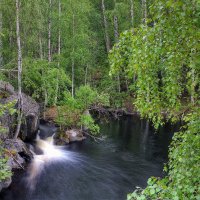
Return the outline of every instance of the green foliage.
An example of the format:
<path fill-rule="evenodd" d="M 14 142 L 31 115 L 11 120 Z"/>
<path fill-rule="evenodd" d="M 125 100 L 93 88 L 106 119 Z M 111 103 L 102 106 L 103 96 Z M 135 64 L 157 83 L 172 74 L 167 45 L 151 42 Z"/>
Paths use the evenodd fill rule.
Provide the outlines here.
<path fill-rule="evenodd" d="M 96 98 L 94 102 L 95 105 L 100 106 L 110 106 L 110 94 L 102 92 L 99 94 L 98 92 Z"/>
<path fill-rule="evenodd" d="M 84 110 L 88 108 L 94 103 L 97 96 L 98 96 L 97 91 L 92 89 L 91 87 L 87 85 L 88 86 L 80 86 L 76 93 L 76 97 L 75 97 L 77 100 L 78 105 L 79 103 L 80 109 Z"/>
<path fill-rule="evenodd" d="M 59 106 L 58 109 L 58 115 L 56 119 L 56 123 L 62 127 L 60 128 L 72 127 L 76 127 L 80 120 L 81 112 L 81 110 L 75 107 L 67 105 L 62 105 L 64 106 Z"/>
<path fill-rule="evenodd" d="M 5 180 L 11 176 L 12 174 L 11 170 L 10 169 L 7 164 L 7 160 L 8 160 L 6 156 L 5 157 L 4 148 L 2 146 L 2 141 L 0 138 L 0 181 Z M 12 115 L 17 111 L 13 108 L 16 103 L 17 102 L 10 102 L 6 104 L 0 104 L 0 117 L 4 115 L 7 112 Z M 4 127 L 0 124 L 0 133 L 3 133 L 5 131 Z"/>
<path fill-rule="evenodd" d="M 7 158 L 2 158 L 2 154 L 0 154 L 1 155 L 0 162 L 0 181 L 6 180 L 7 178 L 11 177 L 12 173 L 7 164 Z"/>
<path fill-rule="evenodd" d="M 147 26 L 141 25 L 139 28 L 135 29 L 133 34 L 132 31 L 127 31 L 121 35 L 119 43 L 116 44 L 112 50 L 109 56 L 111 67 L 110 73 L 113 75 L 124 72 L 131 80 L 135 77 L 135 81 L 131 87 L 136 96 L 134 103 L 137 108 L 140 112 L 142 116 L 151 119 L 157 128 L 162 122 L 162 111 L 168 112 L 168 117 L 170 118 L 180 111 L 183 97 L 188 101 L 192 98 L 191 104 L 198 104 L 199 92 L 200 69 L 199 54 L 198 55 L 199 44 L 197 41 L 200 36 L 199 25 L 197 22 L 199 21 L 199 2 L 194 0 L 192 6 L 190 1 L 186 0 L 184 2 L 180 0 L 175 2 L 161 0 L 163 1 L 155 1 L 150 8 L 152 19 L 147 22 L 152 26 Z"/>
<path fill-rule="evenodd" d="M 12 115 L 16 112 L 16 109 L 14 109 L 14 105 L 16 104 L 16 101 L 12 102 L 10 102 L 6 104 L 1 104 L 0 102 L 0 117 L 4 115 L 6 112 Z M 5 131 L 5 129 L 1 124 L 0 122 L 0 133 L 6 132 Z"/>
<path fill-rule="evenodd" d="M 94 119 L 90 116 L 92 115 L 85 115 L 83 114 L 80 119 L 79 125 L 80 125 L 87 128 L 91 133 L 92 134 L 94 135 L 99 134 L 100 129 L 98 125 L 96 125 Z"/>
<path fill-rule="evenodd" d="M 68 90 L 67 89 L 71 83 L 68 76 L 66 74 L 63 69 L 58 69 L 58 68 L 54 66 L 57 64 L 53 63 L 49 64 L 48 62 L 44 60 L 40 60 L 24 59 L 23 72 L 23 80 L 22 78 L 23 85 L 25 89 L 25 92 L 37 100 L 37 101 L 46 100 L 46 102 L 49 106 L 54 105 L 58 102 L 58 103 L 64 100 L 64 94 L 62 91 Z"/>
<path fill-rule="evenodd" d="M 98 93 L 97 90 L 96 90 L 92 88 L 88 85 L 84 86 L 80 86 L 76 93 L 75 99 L 76 99 L 80 109 L 84 110 L 89 108 L 90 106 L 94 105 L 98 105 L 109 106 L 109 95 L 106 93 Z"/>
<path fill-rule="evenodd" d="M 55 104 L 60 105 L 64 98 L 63 93 L 71 89 L 69 86 L 72 75 L 72 61 L 74 61 L 74 84 L 75 90 L 84 84 L 89 84 L 98 89 L 107 93 L 113 93 L 117 92 L 117 79 L 108 80 L 109 85 L 104 83 L 104 78 L 109 69 L 105 41 L 105 29 L 103 25 L 103 19 L 102 14 L 101 1 L 97 0 L 59 0 L 61 1 L 52 0 L 51 9 L 49 6 L 49 0 L 40 0 L 30 1 L 20 0 L 20 13 L 19 17 L 20 23 L 20 31 L 23 68 L 23 91 L 34 97 L 38 101 L 47 103 L 50 106 Z M 2 43 L 0 51 L 2 52 L 2 65 L 4 69 L 2 78 L 11 83 L 17 90 L 17 74 L 16 70 L 17 62 L 16 27 L 15 3 L 13 0 L 2 0 L 0 10 L 3 24 L 0 36 Z M 106 16 L 108 23 L 108 31 L 111 42 L 111 47 L 114 42 L 114 36 L 113 15 L 118 16 L 118 23 L 119 33 L 133 26 L 130 14 L 131 5 L 129 0 L 117 0 L 115 5 L 113 1 L 105 1 Z M 134 0 L 134 27 L 137 27 L 141 21 L 141 4 L 140 0 Z M 48 64 L 48 22 L 51 21 L 51 36 L 50 40 L 51 46 L 51 62 Z M 59 13 L 58 5 L 59 1 L 61 4 L 61 13 Z M 57 75 L 59 72 L 61 79 L 58 84 Z M 59 34 L 60 32 L 61 40 L 60 46 L 58 41 Z M 56 88 L 59 83 L 59 89 Z M 109 86 L 109 92 L 106 91 Z M 61 47 L 59 52 L 58 46 Z M 55 68 L 59 69 L 58 73 Z"/>
<path fill-rule="evenodd" d="M 184 119 L 187 124 L 183 128 L 183 130 L 174 134 L 173 141 L 170 147 L 169 156 L 169 160 L 168 167 L 165 167 L 165 171 L 169 173 L 164 179 L 160 179 L 153 177 L 148 180 L 148 186 L 144 190 L 138 189 L 131 194 L 127 195 L 129 200 L 133 199 L 137 200 L 144 199 L 175 199 L 196 200 L 200 198 L 200 186 L 199 188 L 200 172 L 199 158 L 200 152 L 200 117 L 200 109 L 198 108 L 191 113 L 187 115 Z"/>
<path fill-rule="evenodd" d="M 93 105 L 109 105 L 109 95 L 104 93 L 100 94 L 94 89 L 92 88 L 88 85 L 84 86 L 80 86 L 80 87 L 76 92 L 75 98 L 71 97 L 70 93 L 65 93 L 65 100 L 62 101 L 62 105 L 58 107 L 58 116 L 56 120 L 56 123 L 64 127 L 78 127 L 76 126 L 83 127 L 87 127 L 89 131 L 93 134 L 98 134 L 99 132 L 99 128 L 95 123 L 93 119 L 90 115 L 86 115 L 84 112 L 88 109 Z"/>

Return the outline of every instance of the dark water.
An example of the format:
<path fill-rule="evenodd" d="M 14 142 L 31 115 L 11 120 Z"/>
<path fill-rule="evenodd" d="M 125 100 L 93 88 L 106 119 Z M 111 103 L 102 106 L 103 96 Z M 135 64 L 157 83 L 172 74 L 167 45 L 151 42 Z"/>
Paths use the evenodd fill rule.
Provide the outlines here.
<path fill-rule="evenodd" d="M 127 194 L 133 191 L 136 186 L 145 187 L 147 179 L 151 176 L 162 176 L 163 163 L 167 161 L 167 156 L 168 146 L 171 140 L 172 134 L 176 129 L 176 127 L 166 126 L 159 130 L 158 134 L 154 134 L 154 130 L 150 127 L 148 123 L 136 117 L 124 117 L 119 120 L 113 120 L 106 124 L 101 124 L 101 132 L 108 137 L 102 142 L 98 143 L 88 139 L 80 143 L 76 143 L 66 146 L 66 151 L 70 151 L 75 161 L 62 161 L 46 166 L 44 171 L 38 179 L 36 187 L 34 191 L 28 190 L 29 186 L 25 181 L 26 172 L 22 172 L 15 175 L 12 185 L 6 190 L 0 194 L 0 200 L 125 200 Z"/>

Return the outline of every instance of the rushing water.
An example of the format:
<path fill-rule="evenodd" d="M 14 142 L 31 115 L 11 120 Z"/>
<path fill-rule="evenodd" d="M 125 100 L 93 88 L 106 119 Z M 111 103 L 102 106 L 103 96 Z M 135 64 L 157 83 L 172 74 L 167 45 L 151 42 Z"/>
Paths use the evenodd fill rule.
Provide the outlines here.
<path fill-rule="evenodd" d="M 13 178 L 13 182 L 10 187 L 0 194 L 0 200 L 125 200 L 127 194 L 134 190 L 135 186 L 145 187 L 147 179 L 151 176 L 162 176 L 163 163 L 167 161 L 167 156 L 168 146 L 171 140 L 172 134 L 176 128 L 170 126 L 166 126 L 159 130 L 157 134 L 154 134 L 154 130 L 150 127 L 148 123 L 136 117 L 124 117 L 119 120 L 112 120 L 108 123 L 100 124 L 102 133 L 107 137 L 104 141 L 97 143 L 89 139 L 82 142 L 70 144 L 60 151 L 57 147 L 49 147 L 52 151 L 48 150 L 45 155 L 49 158 L 39 167 L 40 171 L 36 177 L 37 181 L 34 181 L 34 187 L 31 186 L 32 182 L 30 180 L 31 167 L 25 172 L 17 173 Z M 53 157 L 55 150 L 60 160 Z M 35 157 L 40 160 L 45 158 Z"/>

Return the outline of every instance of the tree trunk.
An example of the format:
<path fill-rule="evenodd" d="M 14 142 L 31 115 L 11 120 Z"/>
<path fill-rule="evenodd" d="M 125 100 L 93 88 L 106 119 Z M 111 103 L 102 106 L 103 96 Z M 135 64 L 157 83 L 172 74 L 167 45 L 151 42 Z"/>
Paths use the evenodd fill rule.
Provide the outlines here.
<path fill-rule="evenodd" d="M 118 26 L 118 18 L 115 14 L 114 17 L 114 32 L 115 42 L 117 43 L 119 39 L 119 35 Z"/>
<path fill-rule="evenodd" d="M 88 68 L 88 63 L 85 70 L 85 85 L 87 85 L 87 80 Z"/>
<path fill-rule="evenodd" d="M 145 25 L 147 24 L 147 0 L 142 0 L 142 8 L 143 16 L 143 20 L 142 20 Z"/>
<path fill-rule="evenodd" d="M 72 53 L 73 51 L 72 60 L 72 96 L 74 99 L 74 64 L 75 66 L 74 61 L 74 50 L 75 52 L 74 48 L 74 44 L 75 40 L 74 42 L 75 32 L 75 16 L 73 13 L 73 23 L 72 24 L 73 28 L 72 26 L 73 32 L 73 48 Z"/>
<path fill-rule="evenodd" d="M 41 33 L 39 36 L 39 41 L 40 55 L 40 59 L 43 60 L 43 51 L 42 42 Z"/>
<path fill-rule="evenodd" d="M 119 36 L 118 23 L 118 18 L 114 13 L 113 21 L 114 19 L 114 35 L 115 41 L 117 44 L 119 40 Z M 118 92 L 120 93 L 121 92 L 120 79 L 120 74 L 119 72 L 117 77 L 118 83 Z M 114 0 L 115 5 L 116 7 L 116 0 Z"/>
<path fill-rule="evenodd" d="M 54 101 L 54 105 L 58 104 L 57 103 L 58 96 L 59 84 L 59 76 L 58 78 L 59 72 L 60 62 L 61 46 L 61 34 L 60 25 L 61 9 L 61 4 L 60 0 L 59 0 L 58 5 L 58 10 L 59 20 L 59 24 L 58 39 L 58 69 L 56 79 L 56 88 Z"/>
<path fill-rule="evenodd" d="M 142 4 L 143 18 L 143 23 L 147 29 L 147 4 L 146 0 L 142 0 Z M 151 99 L 150 98 L 150 85 L 148 81 L 147 87 L 146 102 L 149 103 L 150 103 Z M 147 40 L 146 41 L 146 37 L 144 40 L 145 44 Z M 146 49 L 145 50 L 146 52 Z"/>
<path fill-rule="evenodd" d="M 61 47 L 61 32 L 60 25 L 61 11 L 61 4 L 60 0 L 59 1 L 59 6 L 58 10 L 59 14 L 59 24 L 58 39 L 58 58 L 59 56 L 58 61 L 58 68 L 60 65 L 60 61 Z"/>
<path fill-rule="evenodd" d="M 105 32 L 105 36 L 106 48 L 108 54 L 111 48 L 110 40 L 108 32 L 108 25 L 106 16 L 105 11 L 105 7 L 104 0 L 102 0 L 102 9 L 103 19 Z"/>
<path fill-rule="evenodd" d="M 119 35 L 118 24 L 118 18 L 116 14 L 115 13 L 113 18 L 114 22 L 114 34 L 115 42 L 117 43 L 119 39 Z M 116 7 L 116 0 L 114 0 L 114 5 L 115 3 L 114 7 L 115 5 Z"/>
<path fill-rule="evenodd" d="M 118 73 L 117 79 L 118 83 L 118 92 L 121 93 L 120 78 L 120 74 Z"/>
<path fill-rule="evenodd" d="M 74 99 L 74 58 L 72 58 L 72 96 Z M 73 51 L 74 53 L 74 48 Z"/>
<path fill-rule="evenodd" d="M 133 30 L 134 28 L 134 5 L 133 0 L 130 0 L 130 7 L 131 21 L 131 26 Z"/>
<path fill-rule="evenodd" d="M 17 39 L 18 55 L 18 109 L 17 126 L 16 131 L 14 136 L 15 140 L 18 136 L 20 131 L 22 118 L 22 99 L 21 82 L 22 66 L 22 62 L 21 45 L 20 31 L 19 22 L 19 0 L 16 0 L 16 33 Z"/>
<path fill-rule="evenodd" d="M 51 14 L 52 0 L 49 0 L 49 12 L 48 27 L 48 62 L 51 62 Z"/>
<path fill-rule="evenodd" d="M 3 62 L 2 49 L 3 51 L 2 37 L 1 35 L 2 31 L 2 12 L 0 9 L 0 68 L 2 68 Z"/>
<path fill-rule="evenodd" d="M 195 92 L 195 70 L 193 69 L 191 70 L 192 74 L 192 78 L 191 76 L 192 80 L 191 89 L 191 102 L 193 106 L 195 104 L 195 100 L 194 96 Z"/>

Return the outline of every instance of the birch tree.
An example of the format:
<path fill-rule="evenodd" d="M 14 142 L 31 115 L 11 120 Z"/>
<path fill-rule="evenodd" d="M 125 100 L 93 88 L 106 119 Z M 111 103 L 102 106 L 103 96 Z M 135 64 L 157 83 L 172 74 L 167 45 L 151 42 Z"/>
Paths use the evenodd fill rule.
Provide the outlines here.
<path fill-rule="evenodd" d="M 147 22 L 147 0 L 142 0 L 142 8 L 143 18 L 143 22 L 146 26 Z"/>
<path fill-rule="evenodd" d="M 48 26 L 48 62 L 51 62 L 51 14 L 52 4 L 52 0 L 49 0 L 49 11 Z"/>
<path fill-rule="evenodd" d="M 58 27 L 59 25 L 58 30 L 58 68 L 56 82 L 56 87 L 55 96 L 54 105 L 58 104 L 57 103 L 58 93 L 59 86 L 59 82 L 58 78 L 59 79 L 58 75 L 59 75 L 60 62 L 61 46 L 61 23 L 60 25 L 61 18 L 60 20 L 61 16 L 61 1 L 59 0 L 58 3 L 58 23 L 59 23 Z"/>
<path fill-rule="evenodd" d="M 22 104 L 23 106 L 22 97 L 22 88 L 21 84 L 22 68 L 22 59 L 21 46 L 20 29 L 19 20 L 20 22 L 19 15 L 19 0 L 16 0 L 16 33 L 17 39 L 18 55 L 18 109 L 17 126 L 16 131 L 14 136 L 15 140 L 18 136 L 20 131 L 22 119 Z"/>
<path fill-rule="evenodd" d="M 72 24 L 73 36 L 72 34 L 73 40 L 72 55 L 72 96 L 74 99 L 74 66 L 75 64 L 74 61 L 75 63 L 74 59 L 74 55 L 75 51 L 74 48 L 74 44 L 75 40 L 74 42 L 75 34 L 75 15 L 73 11 L 73 18 L 72 16 L 73 21 Z"/>
<path fill-rule="evenodd" d="M 131 20 L 131 24 L 133 31 L 134 29 L 134 4 L 133 0 L 130 0 L 130 10 Z"/>
<path fill-rule="evenodd" d="M 116 13 L 116 11 L 114 8 L 113 24 L 114 22 L 114 35 L 115 41 L 117 44 L 119 37 L 118 22 L 118 17 Z M 114 0 L 114 4 L 116 8 L 116 0 Z"/>
<path fill-rule="evenodd" d="M 104 12 L 106 12 L 104 0 L 102 0 L 101 4 L 102 3 L 101 7 L 102 5 L 102 11 L 103 19 L 104 27 L 105 37 L 105 41 L 106 45 L 107 53 L 110 51 L 111 47 L 111 45 L 109 36 L 108 27 L 109 29 L 108 24 L 106 16 L 106 13 Z"/>
<path fill-rule="evenodd" d="M 2 52 L 3 48 L 2 39 L 2 12 L 0 8 L 0 69 L 2 67 L 3 63 L 3 57 Z"/>

